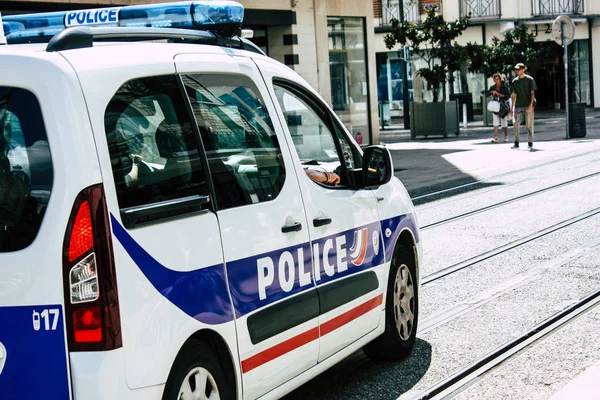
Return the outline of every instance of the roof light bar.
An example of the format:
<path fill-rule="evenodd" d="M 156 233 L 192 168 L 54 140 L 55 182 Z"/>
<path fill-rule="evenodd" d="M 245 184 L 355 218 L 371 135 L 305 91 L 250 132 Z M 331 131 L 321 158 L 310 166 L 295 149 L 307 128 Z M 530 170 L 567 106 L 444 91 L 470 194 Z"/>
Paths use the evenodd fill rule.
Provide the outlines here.
<path fill-rule="evenodd" d="M 50 37 L 65 29 L 64 22 L 65 12 L 52 12 L 50 13 L 42 13 L 19 16 L 8 16 L 3 18 L 3 26 L 5 34 L 9 43 L 11 43 L 11 39 L 16 36 L 20 38 L 43 37 Z"/>
<path fill-rule="evenodd" d="M 236 1 L 228 0 L 199 0 L 181 2 L 115 7 L 33 14 L 7 16 L 2 23 L 8 43 L 28 41 L 46 41 L 57 33 L 69 27 L 77 26 L 132 27 L 152 27 L 193 29 L 219 31 L 238 31 L 241 27 L 244 15 L 244 7 Z"/>

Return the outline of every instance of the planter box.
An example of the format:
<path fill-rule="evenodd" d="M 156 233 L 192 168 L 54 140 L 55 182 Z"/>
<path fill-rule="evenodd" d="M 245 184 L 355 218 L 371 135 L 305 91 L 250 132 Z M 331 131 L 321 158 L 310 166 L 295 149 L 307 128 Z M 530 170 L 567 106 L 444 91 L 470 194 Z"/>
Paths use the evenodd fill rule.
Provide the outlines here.
<path fill-rule="evenodd" d="M 448 102 L 428 103 L 410 103 L 411 138 L 414 139 L 418 136 L 441 136 L 446 137 L 450 134 L 454 134 L 458 136 L 459 132 L 459 119 L 458 102 L 456 100 Z"/>

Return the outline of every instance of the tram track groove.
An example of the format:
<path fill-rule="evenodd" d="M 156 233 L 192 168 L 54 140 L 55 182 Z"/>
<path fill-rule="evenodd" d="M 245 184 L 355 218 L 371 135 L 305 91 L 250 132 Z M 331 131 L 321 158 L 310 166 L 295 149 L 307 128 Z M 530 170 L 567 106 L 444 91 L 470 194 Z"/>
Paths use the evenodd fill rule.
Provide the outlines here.
<path fill-rule="evenodd" d="M 429 388 L 425 390 L 405 392 L 397 400 L 439 400 L 453 397 L 469 387 L 473 380 L 478 378 L 537 342 L 548 335 L 556 332 L 576 318 L 600 304 L 600 289 L 597 289 L 569 306 L 538 324 L 528 331 L 500 346 L 491 352 Z"/>
<path fill-rule="evenodd" d="M 520 246 L 527 243 L 576 223 L 594 216 L 600 214 L 600 207 L 568 219 L 514 241 L 485 252 L 460 262 L 444 268 L 426 276 L 421 279 L 421 285 L 425 285 L 449 275 L 461 270 L 469 267 L 502 253 Z"/>
<path fill-rule="evenodd" d="M 418 334 L 423 334 L 454 320 L 461 316 L 490 302 L 522 286 L 542 277 L 549 272 L 574 261 L 592 252 L 597 251 L 600 246 L 600 238 L 587 243 L 585 245 L 574 248 L 558 257 L 554 258 L 526 271 L 522 272 L 499 284 L 470 297 L 466 300 L 455 304 L 420 321 L 418 329 Z"/>
<path fill-rule="evenodd" d="M 461 214 L 422 226 L 421 230 L 427 230 L 448 223 L 496 208 L 537 195 L 553 190 L 588 179 L 595 177 L 600 175 L 600 172 L 593 173 L 576 178 L 554 185 L 528 193 L 500 202 L 495 203 L 484 207 Z"/>

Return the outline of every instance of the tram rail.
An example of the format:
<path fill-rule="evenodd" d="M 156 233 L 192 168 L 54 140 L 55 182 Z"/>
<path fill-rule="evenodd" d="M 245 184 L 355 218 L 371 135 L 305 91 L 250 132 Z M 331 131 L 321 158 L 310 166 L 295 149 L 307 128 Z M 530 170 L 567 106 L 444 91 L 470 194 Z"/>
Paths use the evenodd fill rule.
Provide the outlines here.
<path fill-rule="evenodd" d="M 401 395 L 397 400 L 438 400 L 451 398 L 468 388 L 473 382 L 518 353 L 530 347 L 543 338 L 556 332 L 577 317 L 589 311 L 600 304 L 600 289 L 597 289 L 572 304 L 568 307 L 548 318 L 514 339 L 500 346 L 491 352 L 427 389 L 420 391 L 410 391 Z"/>
<path fill-rule="evenodd" d="M 557 231 L 571 225 L 600 214 L 600 207 L 563 221 L 524 237 L 495 248 L 468 259 L 444 268 L 426 276 L 421 279 L 421 285 L 426 285 L 432 282 L 452 274 L 463 269 L 470 267 L 490 258 L 520 246 L 544 236 Z"/>
<path fill-rule="evenodd" d="M 534 196 L 553 190 L 588 179 L 595 177 L 600 175 L 600 172 L 595 172 L 554 185 L 528 193 L 521 195 L 474 210 L 444 219 L 428 224 L 422 226 L 420 230 L 426 230 L 451 222 L 464 218 L 499 207 Z"/>

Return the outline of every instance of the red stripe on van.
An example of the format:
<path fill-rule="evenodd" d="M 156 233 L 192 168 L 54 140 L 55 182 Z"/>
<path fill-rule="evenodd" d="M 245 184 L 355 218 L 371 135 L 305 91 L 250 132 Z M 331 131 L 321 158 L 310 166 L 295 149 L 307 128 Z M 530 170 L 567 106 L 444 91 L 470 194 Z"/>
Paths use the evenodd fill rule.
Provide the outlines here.
<path fill-rule="evenodd" d="M 310 342 L 319 338 L 319 328 L 313 328 L 252 356 L 241 363 L 242 369 L 242 373 L 246 373 L 270 361 L 296 349 Z M 382 304 L 383 294 L 381 294 L 376 297 L 324 323 L 321 327 L 321 336 L 328 334 L 359 317 L 374 309 Z"/>
<path fill-rule="evenodd" d="M 287 353 L 312 341 L 318 339 L 319 335 L 318 326 L 312 329 L 289 339 L 263 351 L 247 359 L 242 361 L 242 372 L 246 373 L 270 361 Z"/>
<path fill-rule="evenodd" d="M 381 294 L 376 297 L 344 313 L 326 322 L 321 325 L 321 336 L 325 336 L 326 334 L 330 333 L 344 325 L 361 316 L 372 310 L 378 306 L 382 304 L 383 294 Z"/>

